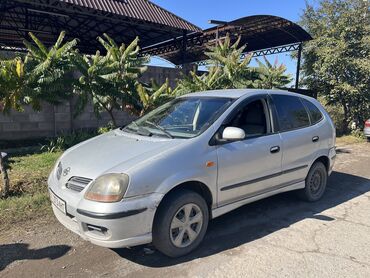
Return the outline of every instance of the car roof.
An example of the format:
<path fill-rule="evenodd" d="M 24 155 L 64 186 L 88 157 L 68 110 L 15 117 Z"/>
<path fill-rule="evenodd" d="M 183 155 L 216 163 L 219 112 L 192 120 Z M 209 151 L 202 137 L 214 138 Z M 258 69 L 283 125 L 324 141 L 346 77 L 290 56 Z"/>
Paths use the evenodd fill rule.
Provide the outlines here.
<path fill-rule="evenodd" d="M 224 89 L 222 90 L 214 90 L 199 92 L 190 93 L 182 96 L 181 97 L 212 97 L 218 98 L 216 97 L 225 98 L 230 98 L 237 99 L 242 97 L 268 93 L 269 94 L 278 94 L 296 96 L 307 98 L 309 98 L 301 94 L 299 94 L 287 91 L 274 89 L 268 90 L 270 89 Z"/>

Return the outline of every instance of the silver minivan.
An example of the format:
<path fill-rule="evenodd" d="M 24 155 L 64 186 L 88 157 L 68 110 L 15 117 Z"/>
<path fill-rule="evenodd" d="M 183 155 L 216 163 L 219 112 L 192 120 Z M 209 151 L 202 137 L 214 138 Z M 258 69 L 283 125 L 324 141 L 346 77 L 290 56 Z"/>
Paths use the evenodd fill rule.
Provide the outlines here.
<path fill-rule="evenodd" d="M 210 220 L 246 204 L 278 193 L 295 190 L 301 198 L 311 202 L 319 200 L 323 195 L 335 158 L 335 128 L 328 114 L 316 100 L 305 96 L 278 90 L 222 90 L 188 94 L 172 100 L 126 126 L 83 142 L 67 150 L 58 160 L 48 180 L 49 191 L 53 210 L 58 220 L 69 229 L 95 244 L 111 248 L 118 248 L 139 245 L 153 242 L 157 249 L 168 256 L 175 257 L 185 255 L 197 247 L 204 237 Z"/>

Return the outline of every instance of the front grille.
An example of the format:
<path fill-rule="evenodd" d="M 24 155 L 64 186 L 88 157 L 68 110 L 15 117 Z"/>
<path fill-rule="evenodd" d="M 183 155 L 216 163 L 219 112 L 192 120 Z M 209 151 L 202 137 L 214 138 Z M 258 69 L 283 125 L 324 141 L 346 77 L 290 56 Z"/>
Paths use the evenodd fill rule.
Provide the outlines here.
<path fill-rule="evenodd" d="M 79 192 L 80 192 L 93 180 L 91 179 L 90 179 L 82 177 L 78 177 L 74 176 L 76 177 L 71 177 L 66 184 L 66 188 Z"/>

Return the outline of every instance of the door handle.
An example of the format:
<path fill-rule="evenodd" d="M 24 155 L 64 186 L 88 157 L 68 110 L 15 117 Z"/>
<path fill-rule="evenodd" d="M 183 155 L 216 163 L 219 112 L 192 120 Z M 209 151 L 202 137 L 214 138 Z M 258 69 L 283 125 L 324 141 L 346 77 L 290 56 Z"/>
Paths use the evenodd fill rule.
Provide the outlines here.
<path fill-rule="evenodd" d="M 312 142 L 318 142 L 319 140 L 319 136 L 315 136 L 312 138 Z"/>
<path fill-rule="evenodd" d="M 278 153 L 280 151 L 280 147 L 278 146 L 274 146 L 270 148 L 270 152 L 273 153 Z"/>

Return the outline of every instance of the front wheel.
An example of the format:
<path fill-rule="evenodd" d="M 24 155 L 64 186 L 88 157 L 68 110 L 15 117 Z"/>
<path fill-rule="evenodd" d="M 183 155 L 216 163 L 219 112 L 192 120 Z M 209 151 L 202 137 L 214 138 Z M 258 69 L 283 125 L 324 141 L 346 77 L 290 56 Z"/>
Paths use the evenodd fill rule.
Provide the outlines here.
<path fill-rule="evenodd" d="M 198 194 L 194 192 L 185 190 L 183 190 L 172 193 L 166 197 L 163 204 L 161 204 L 156 215 L 153 228 L 153 244 L 159 251 L 170 257 L 179 257 L 187 254 L 197 248 L 203 239 L 207 229 L 209 218 L 209 212 L 208 207 L 204 199 Z"/>
<path fill-rule="evenodd" d="M 305 188 L 299 191 L 298 190 L 299 197 L 306 201 L 312 202 L 317 201 L 322 197 L 325 191 L 326 187 L 328 174 L 327 170 L 325 166 L 321 161 L 316 161 L 312 166 L 305 180 Z"/>

